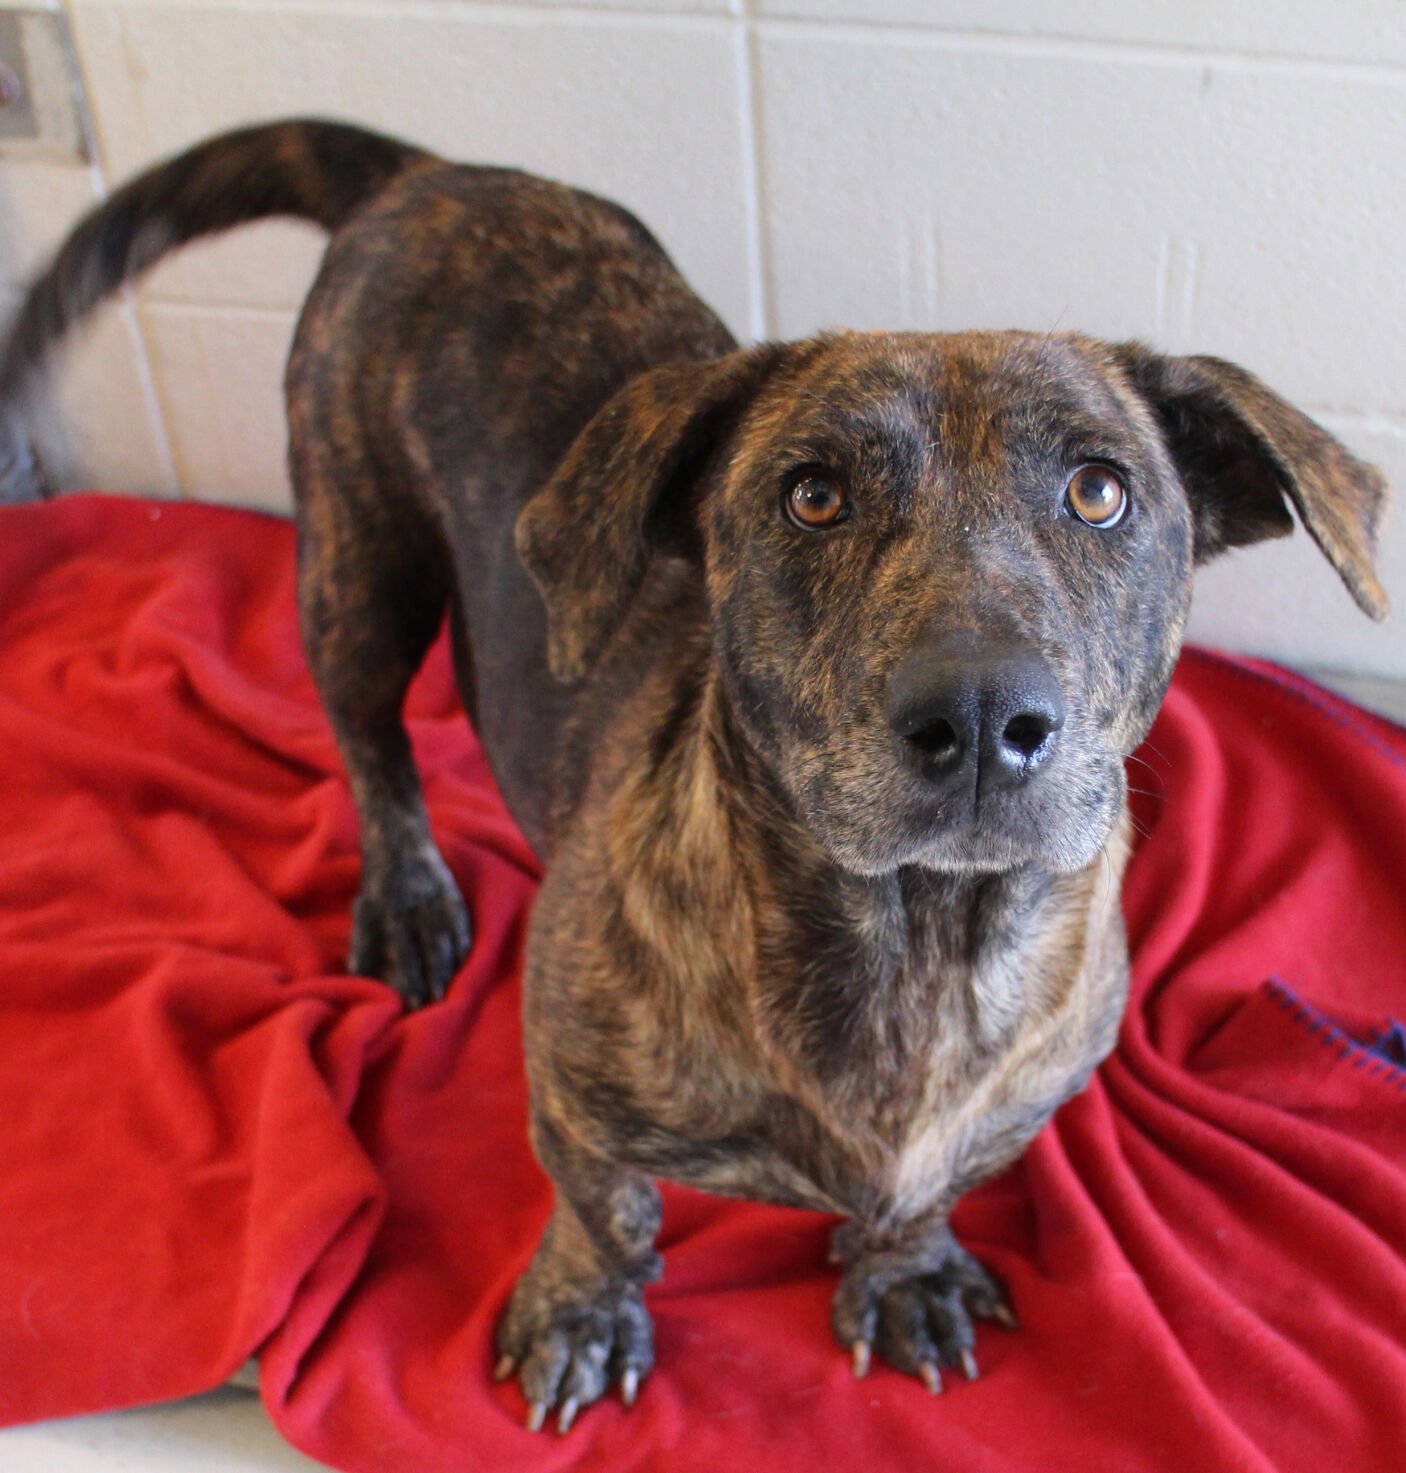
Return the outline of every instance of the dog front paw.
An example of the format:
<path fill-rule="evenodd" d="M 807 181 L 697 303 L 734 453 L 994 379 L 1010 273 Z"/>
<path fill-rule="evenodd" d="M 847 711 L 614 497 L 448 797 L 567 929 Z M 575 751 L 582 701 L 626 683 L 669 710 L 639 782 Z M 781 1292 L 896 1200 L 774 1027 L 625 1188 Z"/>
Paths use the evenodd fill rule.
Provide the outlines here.
<path fill-rule="evenodd" d="M 633 1405 L 640 1383 L 653 1366 L 653 1329 L 639 1286 L 612 1284 L 587 1295 L 558 1297 L 529 1271 L 519 1282 L 498 1331 L 495 1379 L 502 1380 L 515 1373 L 528 1403 L 527 1429 L 540 1432 L 551 1410 L 558 1408 L 558 1432 L 568 1432 L 580 1409 L 598 1400 L 612 1383 L 618 1382 L 625 1405 Z"/>
<path fill-rule="evenodd" d="M 379 978 L 392 985 L 411 1009 L 440 999 L 470 949 L 471 933 L 467 911 L 454 880 L 437 852 L 430 852 L 410 860 L 400 859 L 383 871 L 368 870 L 353 910 L 353 929 L 348 968 L 356 974 Z"/>
<path fill-rule="evenodd" d="M 933 1394 L 943 1390 L 940 1367 L 960 1367 L 968 1379 L 977 1379 L 973 1319 L 992 1319 L 1012 1329 L 1017 1323 L 1004 1288 L 981 1264 L 949 1237 L 927 1266 L 890 1251 L 862 1253 L 850 1260 L 834 1299 L 831 1324 L 841 1345 L 851 1352 L 856 1377 L 867 1374 L 873 1349 L 898 1370 L 919 1377 Z"/>

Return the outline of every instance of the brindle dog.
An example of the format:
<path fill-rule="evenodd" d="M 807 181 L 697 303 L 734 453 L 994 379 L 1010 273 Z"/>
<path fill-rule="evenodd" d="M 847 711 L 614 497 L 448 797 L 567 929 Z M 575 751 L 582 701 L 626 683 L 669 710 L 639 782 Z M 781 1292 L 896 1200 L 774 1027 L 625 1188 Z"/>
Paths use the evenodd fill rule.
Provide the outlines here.
<path fill-rule="evenodd" d="M 948 1216 L 961 1193 L 1010 1162 L 1112 1047 L 1128 978 L 1117 892 L 1129 846 L 1123 762 L 1148 730 L 1178 655 L 1195 562 L 1291 528 L 1290 502 L 1365 611 L 1386 612 L 1370 561 L 1384 492 L 1379 475 L 1239 367 L 1060 333 L 844 334 L 741 350 L 637 220 L 607 201 L 509 170 L 455 166 L 396 142 L 325 122 L 289 122 L 218 137 L 136 179 L 80 225 L 23 306 L 0 371 L 7 403 L 66 324 L 181 241 L 262 216 L 292 213 L 323 223 L 333 236 L 298 327 L 287 375 L 304 637 L 360 813 L 364 861 L 350 965 L 393 983 L 412 1006 L 439 997 L 470 945 L 466 911 L 432 838 L 400 713 L 407 686 L 448 609 L 459 686 L 510 809 L 547 867 L 529 938 L 524 1001 L 533 1140 L 556 1189 L 553 1215 L 499 1329 L 500 1375 L 518 1373 L 534 1430 L 556 1406 L 562 1430 L 615 1379 L 631 1401 L 654 1353 L 642 1287 L 658 1275 L 656 1178 L 843 1214 L 833 1329 L 863 1375 L 872 1351 L 939 1390 L 941 1365 L 974 1371 L 972 1318 L 1014 1322 L 1000 1286 L 952 1237 Z"/>

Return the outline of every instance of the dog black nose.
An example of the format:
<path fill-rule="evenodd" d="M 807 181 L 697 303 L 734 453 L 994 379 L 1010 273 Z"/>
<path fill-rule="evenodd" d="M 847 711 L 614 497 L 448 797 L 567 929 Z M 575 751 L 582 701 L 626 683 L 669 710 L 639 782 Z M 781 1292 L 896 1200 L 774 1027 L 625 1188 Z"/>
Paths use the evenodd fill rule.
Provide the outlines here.
<path fill-rule="evenodd" d="M 1050 669 L 1035 652 L 1023 647 L 984 647 L 981 642 L 965 637 L 925 647 L 903 663 L 890 681 L 888 717 L 907 759 L 930 781 L 943 782 L 965 774 L 983 786 L 1014 787 L 1032 778 L 1052 757 L 1067 712 L 1061 690 Z"/>

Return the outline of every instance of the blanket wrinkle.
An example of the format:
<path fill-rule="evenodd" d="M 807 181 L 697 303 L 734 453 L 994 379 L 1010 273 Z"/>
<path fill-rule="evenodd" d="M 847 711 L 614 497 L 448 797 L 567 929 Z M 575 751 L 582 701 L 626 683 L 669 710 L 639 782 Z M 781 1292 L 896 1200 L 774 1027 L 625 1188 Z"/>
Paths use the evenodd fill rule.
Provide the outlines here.
<path fill-rule="evenodd" d="M 518 1392 L 489 1380 L 493 1326 L 547 1216 L 551 1188 L 529 1153 L 519 1010 L 524 924 L 540 869 L 506 813 L 455 695 L 446 639 L 436 644 L 406 703 L 433 828 L 474 916 L 475 946 L 445 1002 L 406 1018 L 387 988 L 343 971 L 358 868 L 355 814 L 297 639 L 292 527 L 276 518 L 212 507 L 81 496 L 0 510 L 0 1121 L 0 1424 L 150 1403 L 214 1388 L 256 1352 L 267 1411 L 291 1443 L 346 1473 L 595 1470 L 812 1473 L 818 1468 L 1016 1473 L 1067 1467 L 1157 1473 L 1382 1473 L 1399 1468 L 1406 1412 L 1406 1055 L 1398 1022 L 1406 1008 L 1406 733 L 1273 666 L 1188 650 L 1132 777 L 1140 837 L 1124 890 L 1135 979 L 1117 1050 L 1014 1167 L 958 1204 L 958 1236 L 1010 1284 L 1022 1328 L 978 1330 L 979 1381 L 948 1373 L 943 1397 L 879 1365 L 860 1383 L 829 1336 L 828 1218 L 664 1188 L 664 1280 L 650 1289 L 659 1363 L 630 1413 L 611 1395 L 565 1438 L 527 1434 Z"/>

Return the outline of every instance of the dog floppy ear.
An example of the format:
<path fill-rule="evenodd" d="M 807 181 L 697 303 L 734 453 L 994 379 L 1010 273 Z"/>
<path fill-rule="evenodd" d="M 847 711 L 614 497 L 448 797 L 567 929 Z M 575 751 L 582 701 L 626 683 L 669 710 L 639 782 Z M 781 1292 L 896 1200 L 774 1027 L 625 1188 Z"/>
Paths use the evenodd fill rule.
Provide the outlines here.
<path fill-rule="evenodd" d="M 1293 524 L 1284 500 L 1286 496 L 1316 543 L 1332 564 L 1360 607 L 1374 619 L 1385 619 L 1389 603 L 1372 565 L 1385 499 L 1385 482 L 1379 471 L 1353 457 L 1340 442 L 1242 368 L 1214 357 L 1165 357 L 1137 344 L 1124 344 L 1115 351 L 1133 385 L 1155 412 L 1193 507 L 1196 561 L 1203 561 L 1228 548 L 1290 533 Z"/>
<path fill-rule="evenodd" d="M 689 490 L 740 413 L 782 356 L 783 348 L 766 345 L 715 360 L 663 367 L 643 373 L 620 391 L 586 424 L 545 486 L 525 506 L 515 527 L 518 552 L 547 604 L 549 665 L 557 678 L 566 682 L 583 674 L 617 627 L 643 579 L 649 556 L 658 549 L 688 555 L 696 549 L 697 528 Z"/>

